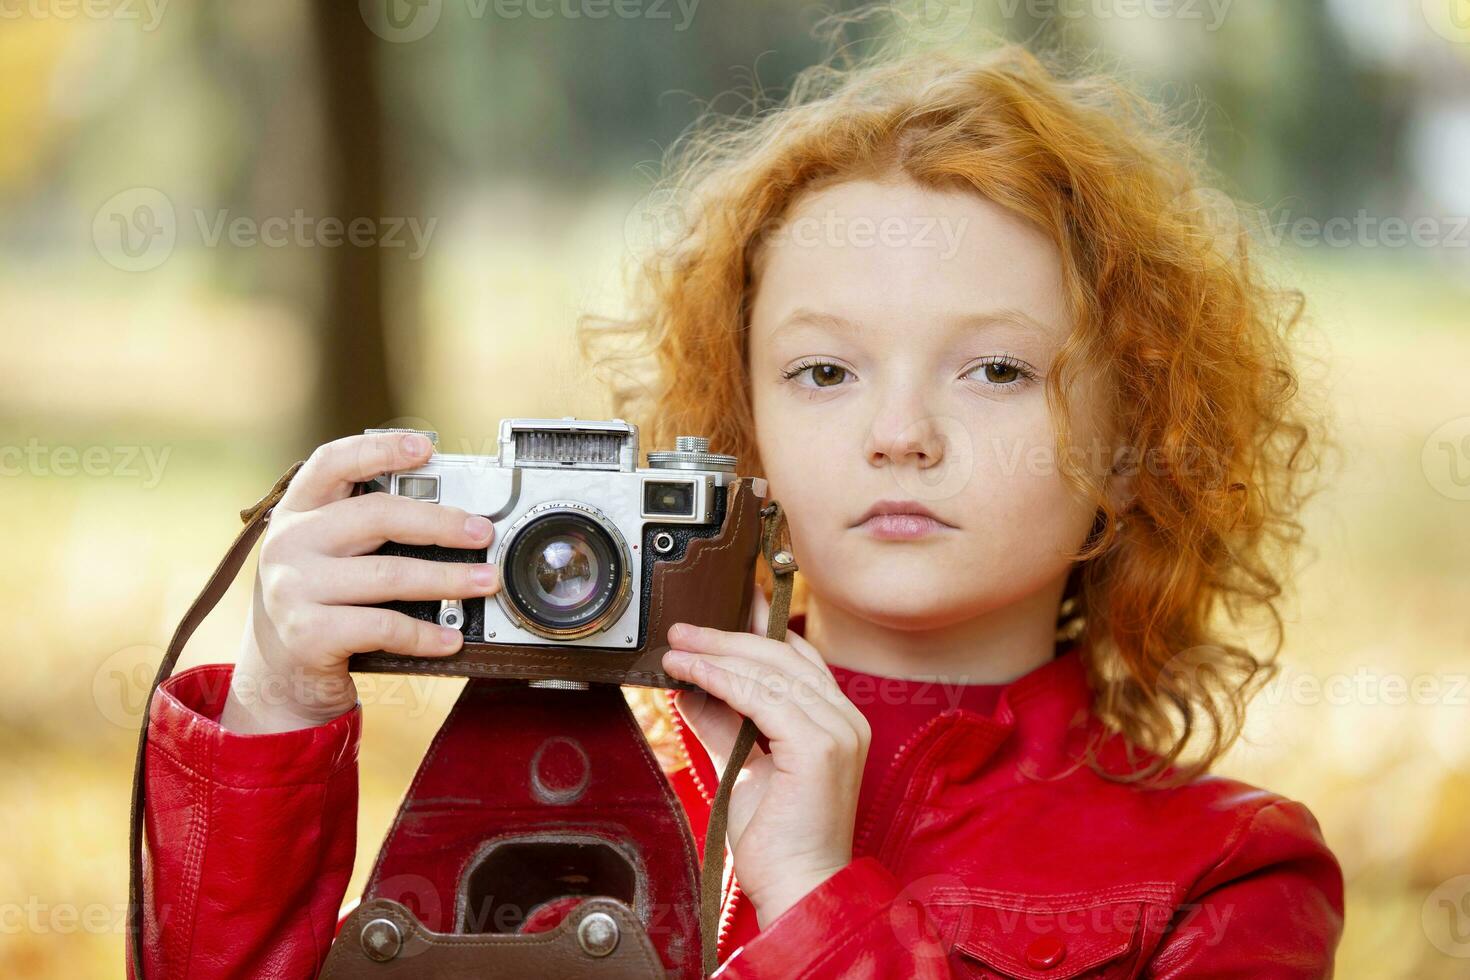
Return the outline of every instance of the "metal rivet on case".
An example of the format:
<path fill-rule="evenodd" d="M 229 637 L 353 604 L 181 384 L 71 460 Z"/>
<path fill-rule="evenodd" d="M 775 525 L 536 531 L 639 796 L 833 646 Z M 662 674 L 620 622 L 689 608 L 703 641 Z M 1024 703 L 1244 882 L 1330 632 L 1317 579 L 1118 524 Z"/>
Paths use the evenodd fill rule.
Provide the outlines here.
<path fill-rule="evenodd" d="M 377 962 L 386 962 L 396 958 L 402 946 L 402 935 L 396 923 L 386 918 L 378 918 L 370 921 L 364 925 L 360 937 L 361 945 L 368 958 Z"/>
<path fill-rule="evenodd" d="M 788 565 L 794 560 L 792 554 L 784 550 L 776 552 L 773 556 L 773 562 L 778 565 Z"/>
<path fill-rule="evenodd" d="M 619 925 L 612 916 L 603 912 L 592 912 L 582 919 L 577 928 L 577 938 L 584 952 L 593 957 L 602 957 L 611 954 L 618 944 L 620 937 Z"/>

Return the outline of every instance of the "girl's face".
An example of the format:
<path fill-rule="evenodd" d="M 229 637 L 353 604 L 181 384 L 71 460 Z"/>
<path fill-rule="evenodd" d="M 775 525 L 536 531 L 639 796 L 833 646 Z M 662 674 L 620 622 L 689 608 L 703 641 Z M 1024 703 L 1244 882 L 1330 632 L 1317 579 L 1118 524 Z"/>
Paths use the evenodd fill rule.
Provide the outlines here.
<path fill-rule="evenodd" d="M 758 448 L 772 496 L 783 504 L 801 571 L 813 596 L 890 629 L 941 629 L 1050 591 L 1058 599 L 1072 564 L 1066 556 L 1082 545 L 1094 521 L 1095 507 L 1072 491 L 1061 475 L 1043 382 L 1069 329 L 1059 251 L 1041 230 L 976 193 L 866 180 L 840 183 L 801 196 L 762 253 L 751 316 L 749 357 Z M 918 501 L 946 525 L 915 539 L 883 539 L 859 522 L 879 500 Z M 1069 391 L 1074 445 L 1090 451 L 1102 434 L 1097 381 Z"/>

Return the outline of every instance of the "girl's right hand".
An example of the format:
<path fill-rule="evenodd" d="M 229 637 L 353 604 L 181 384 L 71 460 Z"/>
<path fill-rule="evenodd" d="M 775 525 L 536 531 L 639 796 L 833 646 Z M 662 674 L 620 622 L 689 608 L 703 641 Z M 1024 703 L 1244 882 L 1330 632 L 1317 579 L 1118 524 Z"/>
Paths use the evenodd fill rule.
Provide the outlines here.
<path fill-rule="evenodd" d="M 378 492 L 352 496 L 354 485 L 389 472 L 419 467 L 431 457 L 433 447 L 425 435 L 384 433 L 345 437 L 318 447 L 301 468 L 270 515 L 260 552 L 251 608 L 220 724 L 239 733 L 283 732 L 321 724 L 353 708 L 358 694 L 346 664 L 351 653 L 378 650 L 416 656 L 446 656 L 461 649 L 463 633 L 370 604 L 394 600 L 430 600 L 493 595 L 501 587 L 496 566 L 372 554 L 387 541 L 463 549 L 487 547 L 494 530 L 489 519 L 450 506 Z"/>

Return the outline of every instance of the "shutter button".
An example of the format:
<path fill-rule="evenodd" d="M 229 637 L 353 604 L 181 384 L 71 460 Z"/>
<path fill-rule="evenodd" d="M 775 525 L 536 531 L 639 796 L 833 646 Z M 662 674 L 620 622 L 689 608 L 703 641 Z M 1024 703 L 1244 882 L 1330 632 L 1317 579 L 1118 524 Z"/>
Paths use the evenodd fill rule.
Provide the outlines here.
<path fill-rule="evenodd" d="M 1045 935 L 1037 938 L 1028 947 L 1025 954 L 1027 963 L 1034 969 L 1043 970 L 1053 968 L 1063 961 L 1066 951 L 1065 943 L 1057 937 L 1050 935 Z"/>

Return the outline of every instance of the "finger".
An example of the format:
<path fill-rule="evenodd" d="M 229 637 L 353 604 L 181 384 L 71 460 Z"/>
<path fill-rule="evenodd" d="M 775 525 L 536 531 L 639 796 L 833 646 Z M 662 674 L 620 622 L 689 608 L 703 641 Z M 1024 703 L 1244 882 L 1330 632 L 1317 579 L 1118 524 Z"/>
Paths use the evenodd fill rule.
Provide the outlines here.
<path fill-rule="evenodd" d="M 471 514 L 457 507 L 384 493 L 369 493 L 328 503 L 304 517 L 297 532 L 304 546 L 319 553 L 342 557 L 370 554 L 388 541 L 409 545 L 437 545 L 449 548 L 470 549 L 487 547 L 493 536 L 493 524 L 487 517 Z"/>
<path fill-rule="evenodd" d="M 716 664 L 709 658 L 671 650 L 663 656 L 663 666 L 671 676 L 694 684 L 738 712 L 750 718 L 771 743 L 788 742 L 798 744 L 822 737 L 824 732 L 800 706 L 763 684 L 738 675 Z"/>
<path fill-rule="evenodd" d="M 792 642 L 744 633 L 731 632 L 680 622 L 669 629 L 668 638 L 671 646 L 702 653 L 751 656 L 778 668 L 793 672 L 812 673 L 825 677 L 835 690 L 836 680 L 821 655 L 808 643 L 803 642 L 805 650 Z"/>
<path fill-rule="evenodd" d="M 739 633 L 734 633 L 678 622 L 669 632 L 671 647 L 714 657 L 743 657 L 799 679 L 805 690 L 818 694 L 845 716 L 852 727 L 861 733 L 867 726 L 867 720 L 841 689 L 830 669 L 815 648 L 803 641 L 805 652 L 793 643 Z"/>
<path fill-rule="evenodd" d="M 328 559 L 319 563 L 320 572 L 327 584 L 319 601 L 325 604 L 342 605 L 358 605 L 398 600 L 458 599 L 491 595 L 498 591 L 501 585 L 497 567 L 489 564 L 439 561 L 399 556 L 374 555 L 358 557 Z"/>
<path fill-rule="evenodd" d="M 419 467 L 431 457 L 433 448 L 427 437 L 419 434 L 391 433 L 374 433 L 344 437 L 318 447 L 295 476 L 278 506 L 286 510 L 305 511 L 351 495 L 354 484 L 364 482 L 388 472 Z"/>
<path fill-rule="evenodd" d="M 348 653 L 381 651 L 414 656 L 435 657 L 446 656 L 457 652 L 463 644 L 463 635 L 459 630 L 416 619 L 405 614 L 387 609 L 356 606 L 332 606 L 333 629 L 340 648 Z"/>
<path fill-rule="evenodd" d="M 730 655 L 710 656 L 695 653 L 694 656 L 737 677 L 740 683 L 751 691 L 752 696 L 776 703 L 788 703 L 805 712 L 814 724 L 849 741 L 859 739 L 859 726 L 856 709 L 847 702 L 835 685 L 820 675 L 809 672 L 797 675 L 788 674 L 779 668 L 753 658 Z M 844 703 L 839 705 L 835 699 L 842 699 Z"/>
<path fill-rule="evenodd" d="M 723 771 L 743 721 L 742 716 L 727 705 L 702 691 L 680 691 L 675 694 L 675 705 L 689 728 L 706 751 L 717 773 Z M 753 746 L 750 758 L 763 754 L 759 746 Z"/>

